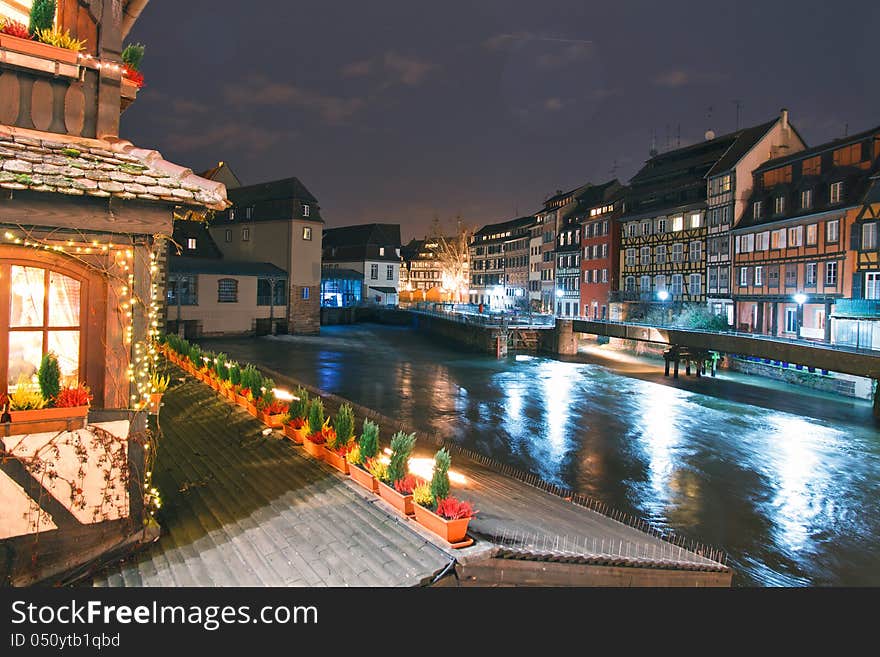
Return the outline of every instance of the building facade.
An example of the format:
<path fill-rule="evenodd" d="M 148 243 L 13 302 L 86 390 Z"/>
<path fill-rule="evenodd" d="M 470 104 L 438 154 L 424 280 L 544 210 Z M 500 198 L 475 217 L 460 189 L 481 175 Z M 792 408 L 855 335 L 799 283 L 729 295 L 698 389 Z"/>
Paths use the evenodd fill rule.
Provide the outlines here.
<path fill-rule="evenodd" d="M 234 206 L 224 212 L 218 213 L 209 225 L 210 234 L 226 259 L 244 263 L 269 263 L 284 272 L 287 284 L 285 317 L 289 333 L 314 334 L 320 330 L 320 296 L 323 221 L 317 200 L 296 177 L 230 189 L 229 197 Z"/>
<path fill-rule="evenodd" d="M 511 229 L 511 236 L 504 241 L 503 247 L 505 270 L 505 307 L 521 310 L 529 310 L 529 283 L 531 228 L 535 218 L 530 216 L 519 219 Z"/>
<path fill-rule="evenodd" d="M 543 231 L 543 224 L 538 222 L 536 217 L 529 231 L 529 263 L 528 286 L 528 296 L 530 308 L 534 312 L 541 312 L 542 293 Z"/>
<path fill-rule="evenodd" d="M 399 301 L 401 257 L 402 250 L 399 224 L 372 223 L 324 230 L 323 253 L 324 277 L 328 277 L 328 270 L 337 269 L 347 269 L 361 274 L 363 278 L 361 297 L 361 303 L 385 306 L 397 306 Z M 321 303 L 330 303 L 330 299 L 324 299 Z"/>
<path fill-rule="evenodd" d="M 734 229 L 737 323 L 739 329 L 776 336 L 832 341 L 830 317 L 835 303 L 841 299 L 852 299 L 853 281 L 858 280 L 857 259 L 861 235 L 855 228 L 857 218 L 864 215 L 864 199 L 880 156 L 880 128 L 804 150 L 792 156 L 774 159 L 755 170 L 752 196 L 740 227 Z"/>
<path fill-rule="evenodd" d="M 582 316 L 594 319 L 610 319 L 609 306 L 612 290 L 618 289 L 619 268 L 620 228 L 618 221 L 623 208 L 623 198 L 626 191 L 616 179 L 589 189 L 582 197 L 581 202 L 583 207 L 580 220 L 582 228 L 581 235 L 580 302 Z"/>
<path fill-rule="evenodd" d="M 527 262 L 521 258 L 527 254 L 526 246 L 529 236 L 529 227 L 534 218 L 530 216 L 487 225 L 474 232 L 469 250 L 470 270 L 471 282 L 469 296 L 470 303 L 494 310 L 502 310 L 512 308 L 516 299 L 515 288 L 507 286 L 507 265 L 504 246 L 509 243 L 516 251 L 518 265 L 511 265 L 511 275 L 515 275 L 525 294 L 527 282 Z"/>

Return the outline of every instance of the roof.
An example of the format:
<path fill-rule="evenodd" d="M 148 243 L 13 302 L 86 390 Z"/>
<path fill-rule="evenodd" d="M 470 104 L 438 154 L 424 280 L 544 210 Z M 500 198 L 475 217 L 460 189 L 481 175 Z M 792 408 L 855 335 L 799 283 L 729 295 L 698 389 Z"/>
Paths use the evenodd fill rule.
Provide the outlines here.
<path fill-rule="evenodd" d="M 496 233 L 514 229 L 527 227 L 535 222 L 535 217 L 532 215 L 522 217 L 502 222 L 486 225 L 482 228 L 474 233 L 473 237 L 489 236 Z"/>
<path fill-rule="evenodd" d="M 323 267 L 322 270 L 322 279 L 326 280 L 330 279 L 345 280 L 364 280 L 364 274 L 355 270 L 345 268 Z"/>
<path fill-rule="evenodd" d="M 250 205 L 260 201 L 267 201 L 293 199 L 314 203 L 318 203 L 316 199 L 298 178 L 292 177 L 283 179 L 230 189 L 229 194 L 230 199 L 234 205 L 241 206 Z"/>
<path fill-rule="evenodd" d="M 257 276 L 287 278 L 287 273 L 273 264 L 262 262 L 250 262 L 182 256 L 170 257 L 168 263 L 169 271 L 173 273 L 182 273 L 251 276 Z"/>
<path fill-rule="evenodd" d="M 579 191 L 583 190 L 591 185 L 590 183 L 586 183 L 568 191 L 558 191 L 549 197 L 544 201 L 544 205 L 546 206 L 554 202 L 562 200 L 570 196 L 577 195 Z"/>
<path fill-rule="evenodd" d="M 587 208 L 603 205 L 614 199 L 620 186 L 619 182 L 616 178 L 598 185 L 591 185 L 587 186 L 578 194 L 577 199 L 581 204 Z"/>
<path fill-rule="evenodd" d="M 392 287 L 376 286 L 368 285 L 369 289 L 386 294 L 397 294 L 397 289 Z"/>
<path fill-rule="evenodd" d="M 769 131 L 781 119 L 777 118 L 774 120 L 742 130 L 739 136 L 729 148 L 725 154 L 719 159 L 708 173 L 707 178 L 733 169 L 736 165 Z"/>
<path fill-rule="evenodd" d="M 223 258 L 222 253 L 208 230 L 205 222 L 196 220 L 183 220 L 177 219 L 174 223 L 172 239 L 174 241 L 170 245 L 172 257 L 177 257 L 178 250 L 187 257 L 206 258 Z M 187 248 L 187 241 L 191 238 L 196 239 L 196 250 Z"/>
<path fill-rule="evenodd" d="M 158 151 L 139 148 L 124 140 L 97 140 L 58 135 L 50 137 L 45 133 L 0 126 L 0 188 L 93 197 L 148 201 L 221 210 L 228 206 L 225 186 L 193 174 L 192 170 L 164 160 Z"/>
<path fill-rule="evenodd" d="M 369 244 L 383 246 L 389 246 L 397 248 L 401 247 L 400 224 L 371 223 L 366 224 L 325 229 L 323 235 L 323 247 L 361 246 Z"/>
<path fill-rule="evenodd" d="M 872 179 L 871 185 L 865 195 L 864 201 L 864 205 L 871 205 L 880 203 L 880 176 L 874 176 Z"/>
<path fill-rule="evenodd" d="M 847 137 L 835 139 L 813 147 L 805 149 L 796 153 L 766 161 L 754 171 L 757 172 L 781 166 L 791 162 L 803 160 L 826 151 L 833 150 L 844 146 L 862 141 L 875 134 L 880 139 L 880 126 Z"/>

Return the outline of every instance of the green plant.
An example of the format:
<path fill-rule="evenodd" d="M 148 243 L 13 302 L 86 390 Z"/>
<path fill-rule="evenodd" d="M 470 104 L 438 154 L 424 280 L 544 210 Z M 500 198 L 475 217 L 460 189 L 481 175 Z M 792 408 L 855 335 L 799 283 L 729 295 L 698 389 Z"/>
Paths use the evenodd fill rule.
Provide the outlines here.
<path fill-rule="evenodd" d="M 73 38 L 68 29 L 63 32 L 56 28 L 45 29 L 38 30 L 35 35 L 36 39 L 41 42 L 46 44 L 76 52 L 80 52 L 84 49 L 86 41 Z"/>
<path fill-rule="evenodd" d="M 140 67 L 145 54 L 145 45 L 138 43 L 133 44 L 128 44 L 122 52 L 122 61 L 127 67 L 135 71 L 140 71 Z"/>
<path fill-rule="evenodd" d="M 60 379 L 61 375 L 60 368 L 57 357 L 51 352 L 43 355 L 38 372 L 38 376 L 39 388 L 43 398 L 48 403 L 56 398 L 60 390 Z"/>
<path fill-rule="evenodd" d="M 364 460 L 364 465 L 365 469 L 378 479 L 383 482 L 387 483 L 388 479 L 388 471 L 387 464 L 383 463 L 378 457 Z"/>
<path fill-rule="evenodd" d="M 443 447 L 435 453 L 433 474 L 430 486 L 431 495 L 436 503 L 449 496 L 449 490 L 450 486 L 449 481 L 448 471 L 451 464 L 451 458 L 449 452 Z"/>
<path fill-rule="evenodd" d="M 28 30 L 32 36 L 44 30 L 50 30 L 54 24 L 57 5 L 55 0 L 34 0 L 31 9 Z"/>
<path fill-rule="evenodd" d="M 346 459 L 349 463 L 354 465 L 358 465 L 362 464 L 363 460 L 360 450 L 359 446 L 355 445 L 346 453 Z"/>
<path fill-rule="evenodd" d="M 35 410 L 44 408 L 47 404 L 46 400 L 42 395 L 38 386 L 32 383 L 26 375 L 22 374 L 18 378 L 15 391 L 8 396 L 8 400 L 10 404 L 10 410 L 24 411 L 25 410 Z"/>
<path fill-rule="evenodd" d="M 322 431 L 324 423 L 324 413 L 323 402 L 320 397 L 316 397 L 310 404 L 309 408 L 308 417 L 309 433 L 312 434 L 320 433 Z"/>
<path fill-rule="evenodd" d="M 335 430 L 335 442 L 329 447 L 332 449 L 337 449 L 348 445 L 352 440 L 354 432 L 354 424 L 355 420 L 352 408 L 348 403 L 343 403 L 340 407 L 334 419 L 333 426 Z"/>
<path fill-rule="evenodd" d="M 241 369 L 240 382 L 241 387 L 249 390 L 253 398 L 257 399 L 260 393 L 260 389 L 263 380 L 262 376 L 255 366 L 251 364 L 247 364 L 244 368 Z"/>
<path fill-rule="evenodd" d="M 407 434 L 401 431 L 393 435 L 390 445 L 392 452 L 388 468 L 388 475 L 391 482 L 393 483 L 404 478 L 408 473 L 408 461 L 414 447 L 416 438 L 415 433 Z"/>
<path fill-rule="evenodd" d="M 310 403 L 310 399 L 308 391 L 302 387 L 298 387 L 294 394 L 295 398 L 290 407 L 290 413 L 293 418 L 300 418 L 304 419 L 308 416 Z"/>
<path fill-rule="evenodd" d="M 241 378 L 242 372 L 240 367 L 237 362 L 231 361 L 229 369 L 229 379 L 230 383 L 234 386 L 239 386 L 241 383 Z"/>
<path fill-rule="evenodd" d="M 227 357 L 225 353 L 220 353 L 216 355 L 213 365 L 214 372 L 220 381 L 227 381 L 229 376 L 229 371 L 226 365 L 227 361 Z"/>
<path fill-rule="evenodd" d="M 170 382 L 170 377 L 167 375 L 162 375 L 157 372 L 152 372 L 150 379 L 151 392 L 155 394 L 163 394 L 167 389 Z"/>
<path fill-rule="evenodd" d="M 194 344 L 189 346 L 189 349 L 187 355 L 189 359 L 197 369 L 203 365 L 201 348 L 197 345 Z"/>
<path fill-rule="evenodd" d="M 434 503 L 434 499 L 432 494 L 430 484 L 426 482 L 415 487 L 412 492 L 414 504 L 415 503 L 427 508 L 433 507 Z"/>
<path fill-rule="evenodd" d="M 379 444 L 379 425 L 368 419 L 364 419 L 362 434 L 359 443 L 360 451 L 364 460 L 373 458 L 378 454 Z"/>

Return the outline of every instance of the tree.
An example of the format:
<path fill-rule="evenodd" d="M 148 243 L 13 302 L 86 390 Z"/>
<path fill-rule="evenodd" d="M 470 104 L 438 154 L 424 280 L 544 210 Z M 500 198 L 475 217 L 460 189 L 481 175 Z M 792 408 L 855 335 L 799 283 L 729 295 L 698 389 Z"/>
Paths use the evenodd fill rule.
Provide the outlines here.
<path fill-rule="evenodd" d="M 431 237 L 438 245 L 436 253 L 437 262 L 440 269 L 444 287 L 452 292 L 453 301 L 462 302 L 467 298 L 469 286 L 469 246 L 474 230 L 464 225 L 460 217 L 456 218 L 457 224 L 456 233 L 452 236 L 445 236 L 438 217 L 432 222 Z"/>

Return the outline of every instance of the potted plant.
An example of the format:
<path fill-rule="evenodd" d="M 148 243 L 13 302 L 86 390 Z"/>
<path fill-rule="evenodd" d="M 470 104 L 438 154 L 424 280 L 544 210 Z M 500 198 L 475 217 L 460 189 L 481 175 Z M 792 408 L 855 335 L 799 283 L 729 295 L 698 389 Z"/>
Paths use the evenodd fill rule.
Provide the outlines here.
<path fill-rule="evenodd" d="M 288 414 L 289 406 L 279 400 L 275 399 L 273 395 L 268 395 L 260 400 L 260 416 L 263 423 L 267 426 L 273 429 L 282 429 L 284 418 Z"/>
<path fill-rule="evenodd" d="M 140 69 L 145 52 L 145 46 L 139 43 L 126 45 L 121 55 L 123 63 L 123 75 L 121 83 L 121 92 L 123 104 L 132 102 L 136 98 L 138 90 L 144 86 L 144 76 Z"/>
<path fill-rule="evenodd" d="M 324 460 L 331 465 L 345 474 L 349 474 L 349 464 L 345 457 L 354 441 L 354 416 L 351 406 L 347 403 L 341 405 L 333 421 L 333 432 L 324 447 Z"/>
<path fill-rule="evenodd" d="M 378 481 L 379 495 L 404 515 L 410 515 L 414 514 L 412 496 L 412 490 L 416 484 L 410 481 L 404 482 L 408 474 L 408 462 L 415 443 L 415 433 L 407 434 L 403 432 L 397 432 L 391 439 L 391 455 L 387 471 L 387 479 Z M 400 492 L 404 490 L 408 492 Z"/>
<path fill-rule="evenodd" d="M 307 420 L 310 402 L 308 391 L 300 386 L 295 393 L 293 403 L 290 405 L 287 416 L 283 424 L 283 429 L 285 436 L 298 444 L 302 444 L 308 429 L 308 424 Z"/>
<path fill-rule="evenodd" d="M 350 476 L 360 485 L 374 493 L 378 493 L 378 484 L 374 475 L 366 468 L 366 464 L 377 457 L 378 452 L 379 432 L 379 425 L 366 418 L 363 424 L 363 429 L 357 445 L 357 452 L 354 456 L 351 449 L 347 455 Z"/>
<path fill-rule="evenodd" d="M 415 517 L 420 524 L 453 545 L 465 542 L 469 521 L 476 513 L 470 504 L 450 496 L 448 471 L 451 461 L 450 455 L 445 448 L 441 448 L 435 455 L 432 479 L 430 485 L 417 486 L 413 492 Z"/>
<path fill-rule="evenodd" d="M 166 375 L 162 375 L 155 371 L 151 374 L 150 381 L 150 409 L 149 414 L 158 415 L 161 404 L 162 398 L 167 389 L 170 382 L 170 377 Z"/>
<path fill-rule="evenodd" d="M 47 400 L 40 391 L 39 383 L 33 383 L 23 374 L 18 380 L 14 391 L 7 396 L 6 405 L 11 423 L 4 424 L 4 435 L 20 433 L 37 433 L 81 429 L 85 424 L 91 398 L 87 387 L 80 385 L 75 388 L 60 388 L 53 399 Z"/>
<path fill-rule="evenodd" d="M 379 456 L 363 460 L 363 465 L 365 469 L 376 483 L 373 492 L 378 493 L 378 482 L 387 478 L 387 464 Z"/>
<path fill-rule="evenodd" d="M 78 54 L 85 43 L 71 38 L 69 32 L 62 34 L 54 29 L 56 9 L 56 0 L 34 0 L 31 7 L 29 25 L 10 20 L 0 20 L 0 47 L 21 53 L 74 65 L 78 64 Z"/>
<path fill-rule="evenodd" d="M 310 455 L 317 459 L 322 459 L 324 450 L 323 445 L 326 441 L 326 436 L 325 431 L 328 427 L 325 422 L 323 408 L 323 400 L 317 396 L 310 404 L 308 416 L 308 428 L 309 432 L 304 441 L 303 446 Z"/>

